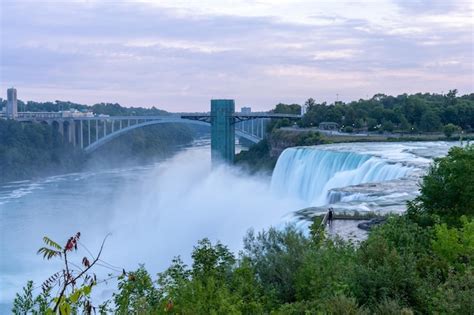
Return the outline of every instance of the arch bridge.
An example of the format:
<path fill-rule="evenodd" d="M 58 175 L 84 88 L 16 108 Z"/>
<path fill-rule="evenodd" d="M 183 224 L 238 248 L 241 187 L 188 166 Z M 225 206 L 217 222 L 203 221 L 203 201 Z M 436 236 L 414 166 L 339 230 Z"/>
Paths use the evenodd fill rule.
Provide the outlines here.
<path fill-rule="evenodd" d="M 35 121 L 51 125 L 61 133 L 66 141 L 82 148 L 89 154 L 114 139 L 132 130 L 156 124 L 171 124 L 182 123 L 205 126 L 209 126 L 211 130 L 211 145 L 212 161 L 221 160 L 232 163 L 235 155 L 235 136 L 243 138 L 253 143 L 257 143 L 263 139 L 265 135 L 266 123 L 271 119 L 300 119 L 300 115 L 261 113 L 235 113 L 235 105 L 234 100 L 211 100 L 211 113 L 187 113 L 156 116 L 108 116 L 80 117 L 62 117 L 60 113 L 23 113 L 19 113 L 18 121 Z"/>

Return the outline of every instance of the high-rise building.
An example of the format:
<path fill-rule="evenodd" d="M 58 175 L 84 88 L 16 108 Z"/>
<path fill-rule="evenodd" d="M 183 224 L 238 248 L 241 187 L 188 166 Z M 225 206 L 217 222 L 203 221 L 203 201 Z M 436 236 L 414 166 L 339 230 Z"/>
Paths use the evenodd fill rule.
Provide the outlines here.
<path fill-rule="evenodd" d="M 17 95 L 17 90 L 14 88 L 10 88 L 8 89 L 7 90 L 7 99 L 6 114 L 7 118 L 14 119 L 16 118 L 18 114 Z"/>

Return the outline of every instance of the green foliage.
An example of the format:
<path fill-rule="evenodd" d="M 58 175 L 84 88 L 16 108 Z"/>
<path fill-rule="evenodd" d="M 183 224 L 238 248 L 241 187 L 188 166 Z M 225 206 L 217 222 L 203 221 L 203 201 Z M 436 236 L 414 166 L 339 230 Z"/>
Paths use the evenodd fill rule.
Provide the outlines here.
<path fill-rule="evenodd" d="M 382 125 L 382 130 L 385 131 L 389 132 L 393 132 L 395 128 L 395 126 L 393 122 L 389 120 L 385 121 L 384 121 Z"/>
<path fill-rule="evenodd" d="M 461 220 L 463 224 L 461 228 L 448 228 L 446 223 L 435 225 L 435 237 L 432 242 L 433 251 L 441 258 L 446 260 L 451 266 L 459 267 L 463 267 L 465 263 L 474 264 L 474 220 L 470 220 L 465 217 Z"/>
<path fill-rule="evenodd" d="M 348 133 L 352 133 L 354 132 L 354 128 L 351 126 L 345 126 L 342 131 Z"/>
<path fill-rule="evenodd" d="M 113 140 L 105 146 L 96 151 L 92 157 L 88 156 L 81 150 L 64 141 L 62 135 L 54 128 L 45 124 L 27 124 L 16 121 L 0 119 L 0 182 L 23 179 L 79 170 L 85 166 L 97 164 L 102 167 L 105 165 L 109 167 L 122 165 L 124 160 L 130 163 L 143 163 L 168 156 L 175 151 L 178 145 L 185 145 L 192 142 L 196 130 L 181 124 L 160 125 L 150 126 L 134 130 Z"/>
<path fill-rule="evenodd" d="M 376 314 L 391 315 L 410 315 L 414 314 L 412 310 L 411 309 L 400 306 L 398 302 L 395 300 L 384 299 L 373 309 L 375 309 L 374 313 Z"/>
<path fill-rule="evenodd" d="M 42 124 L 24 124 L 16 121 L 0 119 L 0 181 L 8 181 L 18 179 L 23 179 L 43 175 L 75 170 L 84 162 L 85 158 L 82 152 L 78 151 L 69 144 L 63 142 L 62 137 L 59 133 L 50 126 Z"/>
<path fill-rule="evenodd" d="M 74 109 L 80 111 L 91 111 L 97 114 L 116 116 L 120 115 L 125 116 L 135 116 L 158 115 L 167 115 L 168 113 L 155 107 L 148 108 L 138 107 L 124 107 L 116 103 L 99 103 L 92 106 L 74 103 L 73 102 L 56 100 L 55 102 L 39 102 L 29 101 L 26 103 L 18 99 L 18 107 L 20 111 L 41 112 L 49 112 L 68 111 Z M 6 105 L 6 99 L 3 104 L 0 104 L 0 108 Z"/>
<path fill-rule="evenodd" d="M 301 112 L 301 106 L 297 104 L 291 104 L 291 105 L 279 103 L 275 107 L 271 112 L 277 114 L 288 114 L 299 115 Z"/>
<path fill-rule="evenodd" d="M 423 94 L 419 93 L 411 95 L 403 94 L 395 97 L 382 94 L 374 95 L 371 99 L 355 101 L 345 104 L 339 102 L 329 105 L 325 103 L 317 104 L 312 98 L 306 102 L 306 112 L 300 124 L 303 127 L 317 127 L 319 123 L 327 121 L 335 122 L 341 125 L 352 126 L 359 128 L 364 128 L 364 122 L 368 131 L 376 131 L 382 129 L 386 131 L 412 131 L 416 130 L 426 132 L 441 131 L 443 125 L 453 124 L 469 131 L 474 125 L 474 94 L 457 96 L 452 90 L 446 96 L 438 94 Z"/>
<path fill-rule="evenodd" d="M 137 271 L 128 273 L 128 275 L 124 275 L 119 278 L 118 287 L 119 291 L 113 296 L 116 307 L 115 312 L 118 314 L 149 314 L 160 305 L 159 302 L 159 292 L 155 287 L 151 278 L 147 271 L 146 271 L 142 265 Z"/>
<path fill-rule="evenodd" d="M 235 258 L 224 245 L 217 243 L 214 247 L 211 243 L 209 239 L 203 239 L 198 242 L 198 246 L 195 247 L 192 256 L 194 262 L 192 268 L 193 272 L 192 273 L 193 278 L 200 278 L 204 280 L 211 277 L 215 277 L 221 280 L 224 280 L 231 270 L 231 269 L 235 263 Z"/>
<path fill-rule="evenodd" d="M 100 258 L 106 238 L 103 241 L 99 251 L 91 261 L 85 256 L 82 260 L 82 267 L 74 263 L 68 255 L 77 250 L 81 234 L 79 231 L 68 239 L 64 248 L 47 237 L 42 238 L 46 246 L 41 248 L 38 253 L 43 254 L 43 258 L 50 260 L 51 258 L 58 257 L 63 264 L 63 268 L 52 275 L 41 284 L 42 293 L 34 297 L 34 291 L 33 282 L 29 281 L 23 289 L 23 294 L 17 294 L 13 304 L 12 312 L 15 314 L 46 314 L 50 315 L 55 314 L 67 315 L 72 314 L 92 314 L 95 309 L 91 303 L 90 297 L 93 286 L 97 285 L 97 280 L 95 274 L 89 273 L 91 268 L 95 265 Z M 50 293 L 54 288 L 56 292 L 57 296 L 51 297 Z"/>
<path fill-rule="evenodd" d="M 358 305 L 356 299 L 348 297 L 344 295 L 337 295 L 329 299 L 328 299 L 324 305 L 324 309 L 327 314 L 342 315 L 360 315 L 369 314 L 366 310 Z"/>
<path fill-rule="evenodd" d="M 308 131 L 310 132 L 298 133 L 298 135 L 296 139 L 295 139 L 297 147 L 298 146 L 309 146 L 313 145 L 322 144 L 324 143 L 324 140 L 322 140 L 320 133 L 312 131 Z"/>
<path fill-rule="evenodd" d="M 235 165 L 241 165 L 252 173 L 259 171 L 271 171 L 274 167 L 276 163 L 277 159 L 270 156 L 270 144 L 268 139 L 264 139 L 258 143 L 253 145 L 247 150 L 243 150 L 235 156 Z"/>
<path fill-rule="evenodd" d="M 301 268 L 305 258 L 304 253 L 311 243 L 295 227 L 290 226 L 284 231 L 280 231 L 272 228 L 256 235 L 253 231 L 250 231 L 244 240 L 244 252 L 250 263 L 255 270 L 256 274 L 264 289 L 270 303 L 290 303 L 296 301 L 296 291 L 297 271 Z"/>
<path fill-rule="evenodd" d="M 451 138 L 453 134 L 459 131 L 460 129 L 459 127 L 451 123 L 449 123 L 443 127 L 443 131 L 445 135 L 447 138 Z"/>
<path fill-rule="evenodd" d="M 439 115 L 432 110 L 426 110 L 422 115 L 419 124 L 420 129 L 423 131 L 430 132 L 439 131 L 441 127 L 441 121 Z"/>
<path fill-rule="evenodd" d="M 290 105 L 280 103 L 276 105 L 274 109 L 270 111 L 271 113 L 278 114 L 287 114 L 300 115 L 301 113 L 301 106 L 297 104 L 292 104 Z M 288 119 L 277 119 L 275 120 L 271 120 L 267 125 L 267 131 L 270 132 L 275 129 L 277 129 L 283 127 L 288 127 L 295 123 Z"/>
<path fill-rule="evenodd" d="M 461 273 L 451 272 L 445 282 L 439 285 L 436 289 L 432 297 L 433 304 L 428 313 L 449 314 L 474 314 L 474 299 L 472 298 L 474 295 L 474 269 L 472 263 L 467 270 Z"/>
<path fill-rule="evenodd" d="M 16 315 L 30 314 L 37 315 L 45 314 L 49 308 L 50 290 L 45 291 L 35 297 L 33 296 L 34 286 L 33 281 L 28 281 L 26 285 L 23 289 L 23 293 L 21 295 L 17 293 L 13 303 L 12 313 Z"/>
<path fill-rule="evenodd" d="M 393 299 L 409 305 L 423 303 L 423 298 L 419 291 L 419 278 L 417 273 L 416 254 L 409 252 L 404 253 L 400 250 L 391 246 L 387 240 L 377 235 L 377 236 L 369 238 L 367 242 L 363 244 L 358 252 L 358 259 L 359 263 L 354 275 L 354 279 L 352 283 L 352 291 L 359 301 L 364 301 L 369 305 L 376 305 L 385 299 Z"/>
<path fill-rule="evenodd" d="M 445 158 L 437 159 L 429 171 L 428 175 L 425 176 L 421 185 L 421 194 L 417 199 L 418 204 L 414 206 L 418 212 L 424 212 L 430 215 L 440 216 L 448 224 L 460 225 L 460 219 L 463 215 L 472 216 L 474 212 L 474 147 L 472 145 L 465 148 L 453 147 Z"/>
<path fill-rule="evenodd" d="M 302 266 L 297 275 L 297 280 L 295 284 L 298 300 L 324 300 L 332 298 L 334 294 L 340 295 L 349 294 L 351 276 L 354 272 L 355 260 L 355 248 L 351 243 L 338 240 L 327 239 L 306 253 Z"/>
<path fill-rule="evenodd" d="M 37 252 L 37 254 L 42 254 L 44 258 L 49 260 L 54 257 L 61 257 L 62 255 L 63 250 L 61 246 L 47 237 L 45 237 L 47 236 L 43 237 L 43 242 L 50 248 L 46 247 L 41 247 Z"/>

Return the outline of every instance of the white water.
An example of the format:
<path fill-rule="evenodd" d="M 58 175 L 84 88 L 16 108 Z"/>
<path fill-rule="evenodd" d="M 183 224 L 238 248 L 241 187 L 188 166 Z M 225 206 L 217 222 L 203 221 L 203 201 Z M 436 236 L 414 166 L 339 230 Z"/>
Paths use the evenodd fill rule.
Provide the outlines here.
<path fill-rule="evenodd" d="M 372 211 L 381 213 L 394 212 L 401 212 L 405 210 L 406 201 L 414 198 L 418 193 L 418 183 L 426 172 L 433 158 L 445 155 L 455 143 L 439 142 L 413 142 L 409 143 L 366 143 L 323 145 L 312 147 L 287 148 L 279 158 L 272 177 L 272 190 L 279 195 L 303 200 L 307 207 L 315 207 L 316 213 L 326 211 L 329 205 L 340 211 Z"/>
<path fill-rule="evenodd" d="M 410 171 L 409 167 L 404 166 L 400 163 L 390 164 L 380 158 L 358 153 L 333 151 L 309 147 L 286 149 L 279 158 L 272 177 L 272 189 L 279 194 L 294 196 L 306 201 L 312 205 L 324 205 L 329 203 L 329 191 L 334 188 L 338 188 L 361 184 L 388 181 L 403 177 Z"/>

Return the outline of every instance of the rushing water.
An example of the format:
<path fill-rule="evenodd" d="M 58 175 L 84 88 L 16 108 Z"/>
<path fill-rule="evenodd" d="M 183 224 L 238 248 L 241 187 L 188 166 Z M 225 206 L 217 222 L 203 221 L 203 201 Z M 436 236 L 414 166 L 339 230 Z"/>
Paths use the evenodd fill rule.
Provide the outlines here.
<path fill-rule="evenodd" d="M 405 210 L 406 201 L 414 198 L 418 193 L 418 184 L 422 175 L 426 173 L 433 159 L 445 155 L 449 149 L 456 143 L 440 142 L 413 142 L 411 143 L 364 143 L 327 145 L 312 147 L 289 148 L 283 152 L 278 161 L 272 177 L 272 190 L 282 196 L 291 196 L 305 201 L 318 212 L 325 211 L 330 203 L 337 211 L 354 211 L 363 212 L 372 211 L 380 213 L 401 212 Z"/>
<path fill-rule="evenodd" d="M 293 220 L 293 211 L 310 206 L 326 206 L 329 202 L 342 209 L 403 211 L 405 201 L 414 197 L 420 176 L 425 173 L 432 157 L 445 155 L 451 144 L 438 142 L 434 143 L 339 144 L 286 150 L 280 157 L 272 178 L 245 175 L 237 169 L 223 166 L 211 169 L 208 145 L 185 150 L 168 160 L 152 165 L 130 168 L 78 173 L 51 177 L 34 181 L 11 182 L 0 187 L 0 314 L 7 313 L 14 295 L 30 278 L 38 284 L 60 268 L 60 264 L 43 261 L 35 252 L 41 245 L 41 238 L 46 235 L 62 243 L 71 235 L 78 231 L 82 233 L 82 242 L 92 251 L 96 251 L 105 235 L 110 233 L 102 258 L 116 267 L 98 266 L 99 275 L 136 268 L 142 262 L 152 274 L 167 268 L 173 256 L 182 255 L 185 262 L 189 262 L 189 254 L 198 240 L 205 237 L 221 241 L 235 251 L 240 248 L 243 237 L 250 226 L 258 230 Z M 100 293 L 102 298 L 109 297 L 113 284 Z M 87 253 L 82 250 L 77 255 L 79 260 Z"/>

